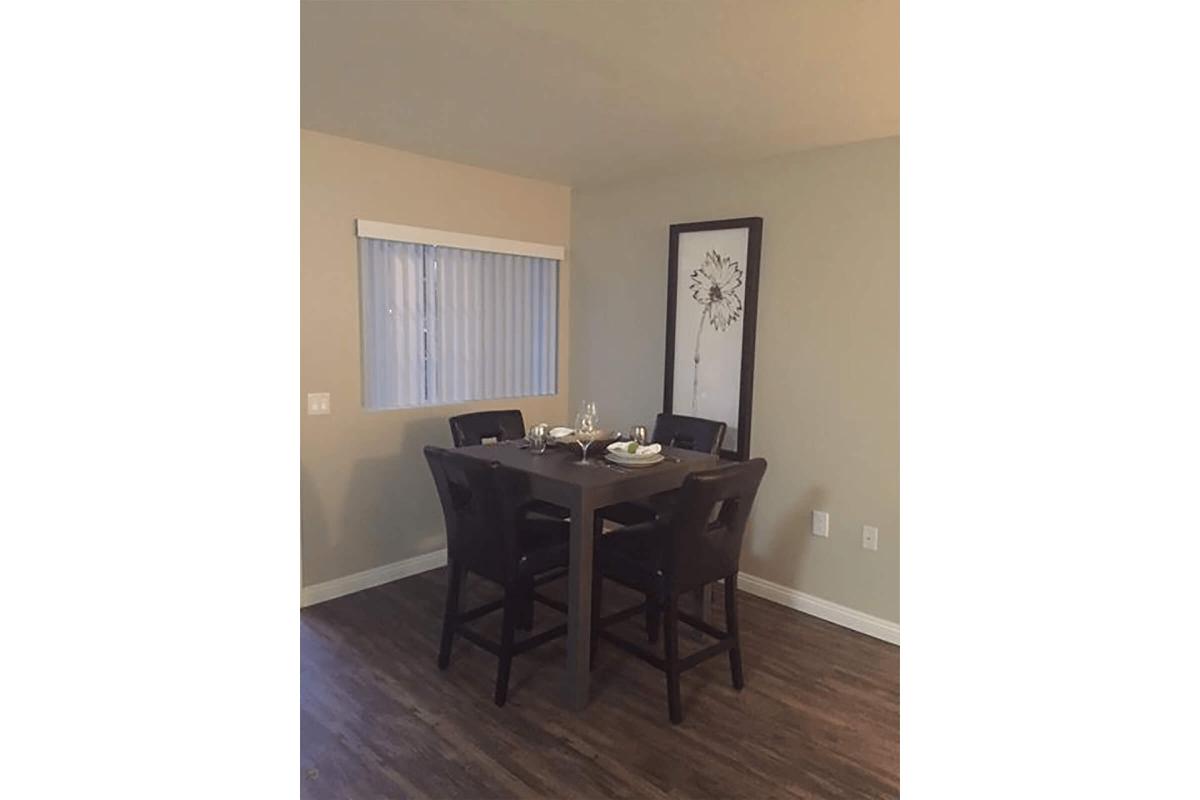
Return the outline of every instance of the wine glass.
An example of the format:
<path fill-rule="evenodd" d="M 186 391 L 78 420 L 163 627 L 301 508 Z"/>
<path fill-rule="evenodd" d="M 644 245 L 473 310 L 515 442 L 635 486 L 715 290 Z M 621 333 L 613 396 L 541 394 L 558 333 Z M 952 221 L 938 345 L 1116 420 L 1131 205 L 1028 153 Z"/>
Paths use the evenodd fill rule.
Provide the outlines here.
<path fill-rule="evenodd" d="M 539 423 L 531 427 L 526 437 L 529 443 L 529 450 L 531 454 L 541 454 L 545 453 L 549 436 L 549 426 L 544 423 Z"/>
<path fill-rule="evenodd" d="M 593 439 L 601 433 L 600 424 L 596 403 L 593 401 L 585 401 L 582 405 L 582 412 L 590 416 L 594 433 Z"/>
<path fill-rule="evenodd" d="M 597 434 L 597 419 L 594 403 L 585 403 L 581 411 L 577 414 L 575 424 L 575 438 L 581 449 L 581 458 L 578 464 L 583 465 L 590 465 L 586 457 L 588 448 Z"/>

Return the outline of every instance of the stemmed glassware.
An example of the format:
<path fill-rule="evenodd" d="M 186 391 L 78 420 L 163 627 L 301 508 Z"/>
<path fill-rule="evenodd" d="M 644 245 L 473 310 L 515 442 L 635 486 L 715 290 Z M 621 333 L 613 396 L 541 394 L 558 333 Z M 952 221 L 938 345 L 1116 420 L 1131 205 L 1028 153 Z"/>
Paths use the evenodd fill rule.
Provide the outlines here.
<path fill-rule="evenodd" d="M 581 449 L 581 458 L 578 464 L 583 465 L 591 465 L 587 460 L 587 452 L 588 448 L 599 432 L 598 427 L 599 423 L 595 402 L 588 401 L 584 403 L 576 417 L 575 424 L 575 438 Z"/>
<path fill-rule="evenodd" d="M 529 450 L 532 454 L 539 455 L 545 453 L 547 446 L 549 435 L 549 426 L 544 423 L 538 423 L 531 427 L 528 432 L 526 438 L 529 445 Z"/>

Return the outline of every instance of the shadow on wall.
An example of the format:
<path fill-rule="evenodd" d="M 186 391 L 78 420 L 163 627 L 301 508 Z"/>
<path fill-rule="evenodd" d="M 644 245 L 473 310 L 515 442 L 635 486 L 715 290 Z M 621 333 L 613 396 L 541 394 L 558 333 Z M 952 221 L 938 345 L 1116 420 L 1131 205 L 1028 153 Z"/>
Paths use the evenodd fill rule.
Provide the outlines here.
<path fill-rule="evenodd" d="M 811 535 L 811 514 L 813 509 L 827 509 L 827 495 L 824 487 L 818 485 L 812 487 L 798 498 L 774 530 L 767 530 L 760 526 L 754 526 L 753 513 L 746 539 L 756 566 L 746 572 L 783 585 L 794 586 L 798 582 L 801 565 L 815 544 Z M 776 565 L 776 570 L 759 576 L 760 564 Z"/>
<path fill-rule="evenodd" d="M 309 469 L 301 462 L 300 489 L 301 515 L 301 587 L 308 585 L 312 582 L 308 576 L 313 571 L 307 567 L 307 556 L 314 555 L 318 548 L 313 544 L 315 540 L 328 541 L 329 537 L 327 520 L 324 508 Z"/>
<path fill-rule="evenodd" d="M 444 545 L 444 526 L 433 481 L 422 449 L 428 444 L 449 446 L 449 428 L 445 417 L 410 421 L 406 424 L 403 438 L 395 442 L 395 454 L 386 457 L 364 458 L 354 463 L 342 508 L 341 529 L 369 549 L 359 555 L 366 565 L 360 569 L 428 553 Z"/>
<path fill-rule="evenodd" d="M 396 437 L 394 455 L 374 458 L 362 458 L 354 462 L 342 507 L 341 529 L 358 544 L 356 555 L 361 564 L 353 572 L 424 554 L 445 546 L 444 521 L 424 451 L 425 444 L 450 445 L 450 429 L 443 416 L 406 422 L 402 437 Z"/>
<path fill-rule="evenodd" d="M 314 484 L 303 465 L 301 495 L 302 505 L 304 583 L 311 585 L 431 552 L 445 546 L 444 524 L 434 485 L 422 450 L 426 444 L 450 446 L 449 427 L 444 417 L 406 421 L 402 435 L 394 441 L 391 455 L 361 458 L 353 462 L 335 524 L 329 525 Z"/>

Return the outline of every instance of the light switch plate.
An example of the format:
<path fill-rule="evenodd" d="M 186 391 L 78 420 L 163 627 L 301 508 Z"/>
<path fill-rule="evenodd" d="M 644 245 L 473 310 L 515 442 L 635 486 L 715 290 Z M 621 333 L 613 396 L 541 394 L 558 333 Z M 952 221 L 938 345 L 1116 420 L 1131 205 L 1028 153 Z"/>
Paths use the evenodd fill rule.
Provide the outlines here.
<path fill-rule="evenodd" d="M 878 548 L 878 528 L 871 526 L 863 526 L 862 541 L 862 548 L 876 552 Z"/>
<path fill-rule="evenodd" d="M 330 393 L 310 393 L 307 395 L 308 415 L 326 415 L 330 414 Z"/>
<path fill-rule="evenodd" d="M 827 538 L 829 537 L 829 516 L 828 512 L 814 510 L 812 513 L 812 535 Z"/>

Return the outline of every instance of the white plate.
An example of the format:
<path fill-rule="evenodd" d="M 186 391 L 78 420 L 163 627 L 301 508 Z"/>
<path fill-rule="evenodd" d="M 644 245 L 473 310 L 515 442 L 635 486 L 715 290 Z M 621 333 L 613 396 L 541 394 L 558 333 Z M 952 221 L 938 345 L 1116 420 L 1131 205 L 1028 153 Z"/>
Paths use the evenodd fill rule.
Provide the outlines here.
<path fill-rule="evenodd" d="M 612 462 L 623 466 L 636 467 L 641 467 L 653 465 L 663 461 L 664 457 L 661 453 L 655 454 L 650 457 L 632 457 L 628 456 L 624 457 L 610 451 L 605 454 L 606 459 Z"/>
<path fill-rule="evenodd" d="M 605 451 L 620 460 L 631 462 L 644 462 L 661 460 L 663 456 L 661 452 L 656 453 L 636 454 L 631 454 L 624 450 L 615 450 L 609 449 Z"/>
<path fill-rule="evenodd" d="M 606 449 L 619 457 L 626 458 L 649 458 L 655 455 L 661 454 L 662 448 L 658 443 L 654 444 L 648 447 L 640 447 L 638 451 L 634 453 L 630 453 L 628 448 L 631 446 L 631 442 L 618 440 L 609 445 Z"/>

